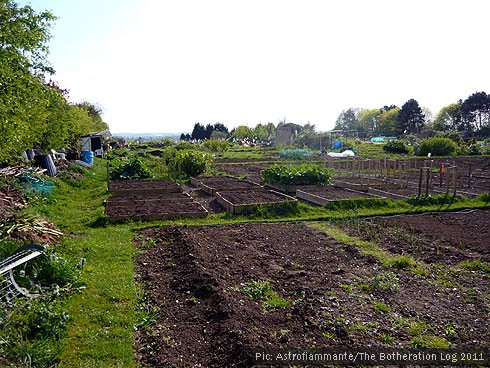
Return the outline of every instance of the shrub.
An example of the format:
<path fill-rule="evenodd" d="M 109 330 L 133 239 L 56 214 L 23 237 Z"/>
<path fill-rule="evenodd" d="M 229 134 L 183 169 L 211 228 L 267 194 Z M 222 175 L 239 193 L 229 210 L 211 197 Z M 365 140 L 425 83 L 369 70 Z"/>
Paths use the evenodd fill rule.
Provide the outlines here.
<path fill-rule="evenodd" d="M 117 166 L 113 168 L 110 174 L 111 179 L 133 179 L 148 178 L 152 176 L 152 174 L 150 170 L 142 160 L 137 157 L 133 157 L 128 160 L 121 163 Z"/>
<path fill-rule="evenodd" d="M 330 183 L 332 178 L 332 171 L 317 165 L 310 165 L 305 164 L 297 166 L 291 165 L 274 165 L 261 171 L 262 180 L 266 183 L 272 184 L 289 185 L 324 185 Z"/>
<path fill-rule="evenodd" d="M 437 137 L 433 138 L 428 138 L 422 141 L 418 149 L 417 156 L 427 156 L 430 152 L 432 156 L 449 156 L 454 154 L 457 150 L 457 146 L 455 142 L 448 138 L 440 138 Z"/>
<path fill-rule="evenodd" d="M 383 145 L 383 151 L 390 153 L 402 154 L 406 154 L 409 153 L 409 149 L 407 145 L 402 141 L 398 140 L 392 140 Z"/>
<path fill-rule="evenodd" d="M 210 161 L 209 155 L 204 152 L 193 150 L 183 150 L 179 151 L 176 151 L 174 156 L 169 160 L 170 171 L 172 171 L 178 174 L 179 172 L 185 177 L 197 176 L 205 171 L 209 165 Z"/>
<path fill-rule="evenodd" d="M 226 151 L 229 149 L 229 145 L 226 141 L 219 139 L 211 139 L 209 140 L 208 140 L 203 143 L 203 147 L 207 149 L 212 152 L 219 152 L 221 153 Z"/>

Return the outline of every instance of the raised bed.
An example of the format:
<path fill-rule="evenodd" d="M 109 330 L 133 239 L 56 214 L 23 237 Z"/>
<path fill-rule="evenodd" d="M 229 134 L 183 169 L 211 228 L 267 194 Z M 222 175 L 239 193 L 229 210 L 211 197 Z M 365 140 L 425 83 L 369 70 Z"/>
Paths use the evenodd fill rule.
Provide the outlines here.
<path fill-rule="evenodd" d="M 295 194 L 299 190 L 321 190 L 327 186 L 309 185 L 292 185 L 270 184 L 266 184 L 265 187 L 274 190 L 289 194 Z"/>
<path fill-rule="evenodd" d="M 117 205 L 141 205 L 148 202 L 164 202 L 168 201 L 177 202 L 190 202 L 194 200 L 190 195 L 186 193 L 179 192 L 177 193 L 136 194 L 118 195 L 110 197 L 106 200 L 106 206 Z"/>
<path fill-rule="evenodd" d="M 163 202 L 145 202 L 144 204 L 136 206 L 120 205 L 111 205 L 106 207 L 105 213 L 111 223 L 121 222 L 126 220 L 141 221 L 161 220 L 179 218 L 202 218 L 207 216 L 208 212 L 201 204 L 193 202 L 178 202 L 167 201 Z"/>
<path fill-rule="evenodd" d="M 113 180 L 109 181 L 109 191 L 117 195 L 136 195 L 145 193 L 147 194 L 151 193 L 155 194 L 162 193 L 174 193 L 181 192 L 182 190 L 179 184 L 169 180 L 138 179 L 140 180 Z"/>
<path fill-rule="evenodd" d="M 346 200 L 364 198 L 381 198 L 381 196 L 373 195 L 366 194 L 365 192 L 358 191 L 346 188 L 336 188 L 328 187 L 327 189 L 319 190 L 320 189 L 312 190 L 298 190 L 296 193 L 297 198 L 299 198 L 318 205 L 325 206 L 329 205 L 330 203 L 335 202 Z"/>
<path fill-rule="evenodd" d="M 214 195 L 218 192 L 231 191 L 260 190 L 263 188 L 256 183 L 232 177 L 224 176 L 214 176 L 212 177 L 191 178 L 191 184 L 192 184 L 198 187 L 208 194 Z"/>
<path fill-rule="evenodd" d="M 226 209 L 226 211 L 232 214 L 239 214 L 254 211 L 259 206 L 268 206 L 280 203 L 284 203 L 290 201 L 296 201 L 296 199 L 290 196 L 271 190 L 256 190 L 254 191 L 238 191 L 216 192 L 216 198 L 218 203 Z"/>

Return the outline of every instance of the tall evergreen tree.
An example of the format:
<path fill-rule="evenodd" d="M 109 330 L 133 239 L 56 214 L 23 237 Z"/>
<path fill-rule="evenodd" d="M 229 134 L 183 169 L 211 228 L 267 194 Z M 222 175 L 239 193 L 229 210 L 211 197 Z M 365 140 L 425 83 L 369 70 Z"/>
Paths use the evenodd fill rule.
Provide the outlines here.
<path fill-rule="evenodd" d="M 417 101 L 414 99 L 410 99 L 402 106 L 398 114 L 397 119 L 397 135 L 406 134 L 416 134 L 420 132 L 425 123 L 425 116 Z"/>

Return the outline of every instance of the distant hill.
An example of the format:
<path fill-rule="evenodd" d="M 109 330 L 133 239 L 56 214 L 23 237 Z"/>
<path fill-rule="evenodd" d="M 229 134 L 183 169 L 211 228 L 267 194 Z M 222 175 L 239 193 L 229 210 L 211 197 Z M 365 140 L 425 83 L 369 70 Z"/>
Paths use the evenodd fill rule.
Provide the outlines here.
<path fill-rule="evenodd" d="M 169 138 L 177 140 L 181 138 L 180 137 L 182 133 L 112 133 L 113 138 L 114 137 L 120 137 L 128 139 L 136 139 L 140 138 L 147 139 L 158 139 Z"/>

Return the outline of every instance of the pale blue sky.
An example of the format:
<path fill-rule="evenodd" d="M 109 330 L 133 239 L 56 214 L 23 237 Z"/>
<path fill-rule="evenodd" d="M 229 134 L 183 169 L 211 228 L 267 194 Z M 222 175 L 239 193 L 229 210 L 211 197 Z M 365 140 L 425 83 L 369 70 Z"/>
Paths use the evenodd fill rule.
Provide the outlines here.
<path fill-rule="evenodd" d="M 370 0 L 250 0 L 246 1 L 222 0 L 17 0 L 20 5 L 29 3 L 37 10 L 50 10 L 59 17 L 52 31 L 54 37 L 50 43 L 50 62 L 57 72 L 53 79 L 69 90 L 72 102 L 87 100 L 100 105 L 112 132 L 190 132 L 195 122 L 210 123 L 220 122 L 231 128 L 240 124 L 277 123 L 284 118 L 298 124 L 313 123 L 321 131 L 332 129 L 340 112 L 350 107 L 377 108 L 392 104 L 400 106 L 412 97 L 436 114 L 440 108 L 479 91 L 490 93 L 489 52 L 488 44 L 490 1 L 484 0 Z"/>

